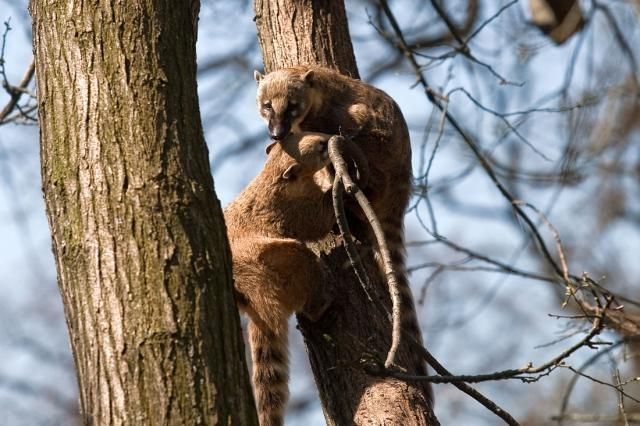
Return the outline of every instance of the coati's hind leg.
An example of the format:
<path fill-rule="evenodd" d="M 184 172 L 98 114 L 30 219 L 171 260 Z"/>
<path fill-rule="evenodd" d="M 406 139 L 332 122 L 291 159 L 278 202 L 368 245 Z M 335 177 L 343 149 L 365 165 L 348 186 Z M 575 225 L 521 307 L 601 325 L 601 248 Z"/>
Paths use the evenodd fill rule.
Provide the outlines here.
<path fill-rule="evenodd" d="M 308 308 L 314 310 L 312 316 L 318 316 L 316 299 L 324 297 L 325 284 L 324 273 L 316 256 L 303 244 L 293 239 L 257 237 L 231 241 L 233 253 L 233 269 L 236 291 L 240 294 L 238 298 L 241 302 L 241 306 L 256 323 L 263 323 L 271 329 L 276 330 L 295 312 L 303 312 Z M 320 305 L 327 304 L 321 301 Z"/>
<path fill-rule="evenodd" d="M 248 332 L 253 366 L 252 382 L 261 426 L 282 426 L 285 406 L 288 399 L 288 382 L 289 372 L 287 343 L 288 319 L 294 312 L 309 311 L 308 317 L 319 316 L 328 305 L 325 299 L 321 299 L 325 287 L 324 274 L 317 258 L 310 250 L 301 243 L 292 239 L 262 238 L 246 238 L 231 241 L 233 253 L 233 268 L 238 304 L 249 316 Z"/>

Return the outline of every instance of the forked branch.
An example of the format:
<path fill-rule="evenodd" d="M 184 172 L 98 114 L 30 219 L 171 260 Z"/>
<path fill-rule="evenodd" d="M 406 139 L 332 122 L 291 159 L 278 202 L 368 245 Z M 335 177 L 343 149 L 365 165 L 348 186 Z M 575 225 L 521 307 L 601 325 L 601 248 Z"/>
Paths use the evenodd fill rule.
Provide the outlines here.
<path fill-rule="evenodd" d="M 343 137 L 336 135 L 331 138 L 328 143 L 328 153 L 335 170 L 335 176 L 333 189 L 334 205 L 338 224 L 347 248 L 348 255 L 359 279 L 370 299 L 368 278 L 353 242 L 345 216 L 342 197 L 342 187 L 350 195 L 355 198 L 370 224 L 377 242 L 392 303 L 392 342 L 385 361 L 385 368 L 393 366 L 395 362 L 395 356 L 399 347 L 401 334 L 400 295 L 397 277 L 381 224 L 367 198 L 349 174 L 347 162 L 344 157 L 345 152 L 361 159 L 354 158 L 359 169 L 360 176 L 366 178 L 367 162 L 356 147 Z"/>
<path fill-rule="evenodd" d="M 360 157 L 362 153 L 354 145 L 349 143 L 341 136 L 334 136 L 329 140 L 328 147 L 329 157 L 335 169 L 336 174 L 333 187 L 333 196 L 337 222 L 344 241 L 348 256 L 365 292 L 376 308 L 381 309 L 389 316 L 388 310 L 376 299 L 371 298 L 369 281 L 351 235 L 346 218 L 342 197 L 344 190 L 354 196 L 367 216 L 375 233 L 376 225 L 381 232 L 380 224 L 366 198 L 349 174 L 348 165 L 344 155 L 346 153 L 355 160 L 359 168 L 360 175 L 366 179 L 368 172 L 366 159 Z M 389 282 L 393 305 L 392 326 L 392 344 L 385 362 L 384 370 L 389 372 L 388 367 L 392 365 L 400 340 L 400 335 L 403 334 L 405 338 L 441 376 L 452 376 L 425 348 L 400 328 L 400 304 L 393 299 L 393 291 L 390 286 L 395 285 L 395 291 L 398 295 L 397 281 L 393 280 Z M 515 426 L 519 424 L 510 414 L 466 383 L 453 381 L 452 384 L 457 387 L 504 420 L 508 425 Z M 384 235 L 376 232 L 376 238 L 386 246 Z M 388 249 L 384 254 L 381 248 L 381 255 L 389 255 Z M 380 369 L 376 371 L 368 371 L 373 374 L 379 373 Z M 371 218 L 367 213 L 371 213 Z"/>

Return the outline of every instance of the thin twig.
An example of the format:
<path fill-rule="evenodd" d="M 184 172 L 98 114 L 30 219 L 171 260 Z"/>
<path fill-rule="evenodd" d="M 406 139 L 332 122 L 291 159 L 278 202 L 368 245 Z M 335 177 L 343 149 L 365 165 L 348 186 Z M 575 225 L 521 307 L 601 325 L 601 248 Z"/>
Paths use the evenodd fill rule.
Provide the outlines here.
<path fill-rule="evenodd" d="M 520 87 L 525 84 L 521 82 L 513 82 L 508 80 L 499 74 L 489 65 L 479 60 L 472 54 L 468 44 L 469 40 L 477 33 L 474 33 L 467 41 L 463 40 L 454 24 L 444 9 L 443 9 L 438 0 L 431 0 L 431 3 L 435 10 L 447 27 L 454 38 L 460 45 L 455 49 L 471 61 L 485 68 L 500 81 L 500 84 L 519 86 Z M 501 10 L 495 15 L 489 19 L 489 23 L 503 11 Z M 506 6 L 508 7 L 516 3 L 515 1 Z"/>
<path fill-rule="evenodd" d="M 556 418 L 558 426 L 562 426 L 566 415 L 570 397 L 574 389 L 578 379 L 583 376 L 579 374 L 575 374 L 571 379 L 564 394 L 561 405 L 559 414 Z M 618 347 L 626 341 L 624 340 L 620 340 L 606 348 L 598 352 L 597 352 L 584 362 L 577 370 L 581 373 L 596 362 L 600 357 L 608 353 Z"/>
<path fill-rule="evenodd" d="M 501 15 L 505 10 L 518 3 L 518 0 L 513 0 L 503 6 L 493 15 L 486 20 L 473 32 L 468 36 L 464 43 L 466 45 L 479 33 L 490 23 Z"/>
<path fill-rule="evenodd" d="M 461 48 L 466 48 L 468 51 L 468 47 L 458 33 L 458 31 L 455 25 L 444 10 L 440 4 L 439 0 L 431 0 L 431 3 L 437 13 L 443 21 L 449 30 L 451 34 L 460 45 Z"/>
<path fill-rule="evenodd" d="M 612 388 L 617 391 L 622 393 L 624 396 L 637 403 L 640 403 L 640 399 L 634 397 L 623 391 L 621 391 L 614 385 L 581 372 L 570 366 L 562 366 L 575 373 L 596 383 Z"/>
<path fill-rule="evenodd" d="M 461 92 L 475 105 L 482 110 L 491 114 L 500 119 L 514 135 L 535 153 L 547 161 L 552 161 L 550 158 L 533 145 L 505 116 L 505 115 L 485 106 L 468 92 L 467 90 L 462 87 L 458 87 L 449 91 L 447 95 L 448 97 L 457 92 Z"/>
<path fill-rule="evenodd" d="M 23 94 L 29 94 L 27 87 L 30 83 L 35 72 L 35 63 L 33 58 L 18 86 L 11 86 L 5 81 L 2 83 L 7 91 L 11 96 L 8 102 L 0 112 L 0 123 L 4 123 L 9 114 L 18 106 L 18 103 Z M 30 109 L 28 110 L 31 111 L 36 108 Z"/>
<path fill-rule="evenodd" d="M 6 45 L 8 33 L 11 31 L 10 20 L 4 22 L 5 28 L 0 46 L 0 76 L 2 79 L 2 87 L 10 96 L 9 100 L 0 112 L 0 125 L 14 120 L 18 117 L 32 118 L 27 114 L 36 108 L 31 108 L 27 111 L 23 110 L 18 103 L 24 93 L 32 97 L 34 97 L 27 88 L 33 77 L 35 70 L 35 63 L 33 57 L 21 81 L 18 86 L 14 86 L 9 83 L 6 73 L 5 54 Z M 9 115 L 16 107 L 19 111 L 17 117 L 9 117 Z"/>
<path fill-rule="evenodd" d="M 623 384 L 620 377 L 620 373 L 618 368 L 616 366 L 614 374 L 615 384 L 618 391 L 618 406 L 621 416 L 624 421 L 625 426 L 629 426 L 629 422 L 627 416 L 626 410 L 624 404 L 624 399 Z"/>
<path fill-rule="evenodd" d="M 598 317 L 594 318 L 591 330 L 584 338 L 547 362 L 536 367 L 530 364 L 522 368 L 506 370 L 486 374 L 470 375 L 457 375 L 421 376 L 413 375 L 391 371 L 380 371 L 380 375 L 388 375 L 402 380 L 439 383 L 454 383 L 458 382 L 473 383 L 511 379 L 518 379 L 526 383 L 535 382 L 556 368 L 563 365 L 563 361 L 582 347 L 595 347 L 600 343 L 591 340 L 602 331 L 605 313 L 603 311 Z M 607 302 L 610 304 L 611 300 Z"/>
<path fill-rule="evenodd" d="M 451 384 L 474 399 L 490 411 L 495 414 L 508 424 L 512 426 L 519 426 L 519 424 L 507 411 L 503 409 L 494 402 L 485 396 L 465 382 L 452 382 Z M 423 346 L 407 333 L 403 333 L 403 337 L 408 340 L 419 353 L 435 371 L 438 374 L 442 376 L 452 376 L 452 374 Z"/>

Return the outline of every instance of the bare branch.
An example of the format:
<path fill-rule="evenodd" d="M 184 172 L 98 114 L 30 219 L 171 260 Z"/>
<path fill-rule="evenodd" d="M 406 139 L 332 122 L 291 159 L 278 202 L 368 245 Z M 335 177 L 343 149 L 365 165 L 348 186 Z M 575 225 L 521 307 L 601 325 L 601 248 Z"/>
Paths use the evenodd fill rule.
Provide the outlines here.
<path fill-rule="evenodd" d="M 19 105 L 19 101 L 24 94 L 29 95 L 32 99 L 36 96 L 27 89 L 34 75 L 35 69 L 34 59 L 32 58 L 30 64 L 24 74 L 19 84 L 15 87 L 8 82 L 5 66 L 5 55 L 6 41 L 8 33 L 11 29 L 9 20 L 4 23 L 5 29 L 2 38 L 2 42 L 0 50 L 0 75 L 2 78 L 2 88 L 10 95 L 10 99 L 0 112 L 0 125 L 15 121 L 20 118 L 31 120 L 36 120 L 29 114 L 35 110 L 36 106 L 28 106 L 24 108 Z M 9 115 L 16 109 L 20 110 L 18 114 L 12 117 Z"/>
<path fill-rule="evenodd" d="M 371 226 L 377 242 L 392 302 L 392 343 L 385 362 L 385 367 L 388 368 L 395 364 L 395 356 L 400 344 L 401 328 L 401 314 L 400 309 L 401 301 L 397 278 L 397 272 L 394 268 L 381 224 L 371 205 L 366 197 L 349 175 L 347 164 L 342 155 L 344 148 L 339 147 L 347 142 L 343 136 L 333 136 L 329 141 L 328 148 L 329 156 L 336 171 L 335 182 L 341 182 L 348 194 L 355 197 Z M 340 193 L 334 189 L 334 202 Z M 336 207 L 336 212 L 340 214 L 339 207 Z"/>
<path fill-rule="evenodd" d="M 406 374 L 388 370 L 379 371 L 378 374 L 385 376 L 389 376 L 408 381 L 420 381 L 436 383 L 476 383 L 490 381 L 512 379 L 518 379 L 526 383 L 534 382 L 547 375 L 556 368 L 565 366 L 563 361 L 578 350 L 584 347 L 589 347 L 594 348 L 604 343 L 594 342 L 593 340 L 603 329 L 604 312 L 593 320 L 592 327 L 588 334 L 582 339 L 552 359 L 537 367 L 530 364 L 522 368 L 506 370 L 486 374 L 470 375 L 455 375 L 419 376 Z M 607 302 L 610 304 L 611 300 Z"/>

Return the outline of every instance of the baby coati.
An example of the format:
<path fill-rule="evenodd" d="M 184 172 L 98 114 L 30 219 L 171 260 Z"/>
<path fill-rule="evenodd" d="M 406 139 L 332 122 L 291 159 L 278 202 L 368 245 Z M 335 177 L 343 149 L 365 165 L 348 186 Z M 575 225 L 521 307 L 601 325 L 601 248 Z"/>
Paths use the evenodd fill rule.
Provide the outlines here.
<path fill-rule="evenodd" d="M 314 320 L 322 313 L 327 304 L 324 272 L 316 255 L 303 243 L 319 239 L 329 233 L 335 221 L 331 195 L 331 178 L 323 169 L 329 164 L 327 149 L 329 135 L 318 133 L 298 133 L 290 136 L 270 147 L 268 159 L 262 171 L 224 211 L 233 262 L 233 272 L 238 305 L 249 317 L 248 332 L 253 364 L 252 382 L 261 426 L 282 425 L 285 404 L 288 398 L 288 379 L 287 320 L 295 312 L 302 312 Z"/>
<path fill-rule="evenodd" d="M 369 199 L 382 225 L 390 251 L 401 295 L 402 328 L 418 341 L 422 341 L 414 304 L 406 273 L 403 223 L 404 213 L 411 195 L 411 148 L 407 126 L 399 107 L 392 98 L 382 91 L 361 81 L 343 75 L 327 68 L 307 66 L 279 69 L 264 76 L 256 71 L 253 75 L 258 82 L 257 103 L 261 116 L 268 124 L 269 133 L 272 139 L 280 141 L 289 135 L 307 131 L 316 131 L 334 134 L 342 134 L 351 138 L 364 154 L 369 166 L 369 179 L 363 190 Z M 425 364 L 417 354 L 414 366 L 405 366 L 420 374 L 426 374 Z M 352 213 L 357 218 L 362 216 L 354 209 Z M 369 235 L 370 242 L 375 240 Z"/>

